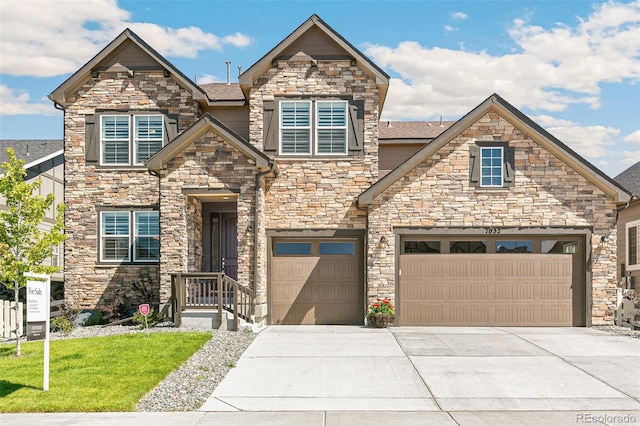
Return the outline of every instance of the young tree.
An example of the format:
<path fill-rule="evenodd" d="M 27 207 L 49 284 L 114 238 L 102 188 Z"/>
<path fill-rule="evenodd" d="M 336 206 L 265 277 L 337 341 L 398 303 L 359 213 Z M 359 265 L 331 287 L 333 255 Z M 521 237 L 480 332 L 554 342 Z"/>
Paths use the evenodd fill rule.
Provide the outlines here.
<path fill-rule="evenodd" d="M 4 199 L 5 209 L 0 210 L 0 281 L 10 290 L 14 290 L 16 308 L 15 312 L 16 326 L 18 327 L 19 314 L 18 307 L 20 289 L 26 286 L 25 272 L 31 272 L 48 274 L 58 271 L 58 267 L 43 265 L 44 261 L 52 255 L 52 247 L 64 241 L 64 216 L 65 204 L 57 204 L 54 224 L 50 230 L 44 231 L 38 227 L 56 198 L 52 193 L 44 197 L 36 193 L 42 183 L 39 178 L 31 183 L 25 182 L 26 174 L 23 161 L 16 158 L 13 149 L 7 148 L 8 161 L 0 165 L 0 200 Z M 20 356 L 21 335 L 16 327 L 16 355 Z"/>

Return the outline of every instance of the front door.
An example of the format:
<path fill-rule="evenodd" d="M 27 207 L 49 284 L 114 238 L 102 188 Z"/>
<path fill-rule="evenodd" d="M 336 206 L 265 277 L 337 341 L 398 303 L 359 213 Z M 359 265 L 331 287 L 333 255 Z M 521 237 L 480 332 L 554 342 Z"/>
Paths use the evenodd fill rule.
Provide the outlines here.
<path fill-rule="evenodd" d="M 220 260 L 219 258 L 220 272 L 224 272 L 224 273 L 235 280 L 237 279 L 238 260 L 237 241 L 237 214 L 235 213 L 220 213 L 220 227 L 219 250 Z"/>

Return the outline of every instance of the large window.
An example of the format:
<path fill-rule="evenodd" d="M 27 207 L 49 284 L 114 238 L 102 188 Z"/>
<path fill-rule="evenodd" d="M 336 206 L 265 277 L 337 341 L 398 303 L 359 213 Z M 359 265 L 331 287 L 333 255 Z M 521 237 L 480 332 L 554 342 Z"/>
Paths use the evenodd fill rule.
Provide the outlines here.
<path fill-rule="evenodd" d="M 100 216 L 100 260 L 104 262 L 157 262 L 159 258 L 159 211 L 126 211 L 101 211 Z"/>
<path fill-rule="evenodd" d="M 323 101 L 298 100 L 294 101 L 280 101 L 280 155 L 302 155 L 314 153 L 318 155 L 347 155 L 348 143 L 348 102 L 339 100 Z"/>
<path fill-rule="evenodd" d="M 627 263 L 626 270 L 640 270 L 640 255 L 639 251 L 640 243 L 640 220 L 631 222 L 626 224 L 626 259 Z"/>
<path fill-rule="evenodd" d="M 101 165 L 142 165 L 145 160 L 162 148 L 164 139 L 163 130 L 163 115 L 159 114 L 150 115 L 100 115 Z"/>

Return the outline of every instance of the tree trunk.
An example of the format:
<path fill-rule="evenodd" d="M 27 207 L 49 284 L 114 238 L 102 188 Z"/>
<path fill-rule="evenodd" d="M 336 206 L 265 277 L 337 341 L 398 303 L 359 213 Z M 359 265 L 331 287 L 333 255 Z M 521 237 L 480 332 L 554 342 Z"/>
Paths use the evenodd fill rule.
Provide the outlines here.
<path fill-rule="evenodd" d="M 20 287 L 18 282 L 14 282 L 15 302 L 15 321 L 16 327 L 15 331 L 16 337 L 16 355 L 17 357 L 21 356 L 21 338 L 20 334 L 19 311 L 19 291 Z"/>

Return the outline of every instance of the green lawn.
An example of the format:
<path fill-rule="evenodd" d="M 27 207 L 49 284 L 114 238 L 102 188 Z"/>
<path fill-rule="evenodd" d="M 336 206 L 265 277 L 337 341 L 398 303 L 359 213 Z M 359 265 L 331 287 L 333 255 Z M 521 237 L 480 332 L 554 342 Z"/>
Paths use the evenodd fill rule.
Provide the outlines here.
<path fill-rule="evenodd" d="M 22 343 L 22 357 L 15 357 L 15 344 L 0 344 L 0 412 L 55 412 L 132 411 L 138 401 L 164 378 L 187 360 L 211 338 L 210 333 L 178 332 L 164 333 L 159 332 L 149 334 L 120 335 L 103 337 L 50 341 L 50 367 L 49 390 L 43 392 L 43 341 Z"/>

